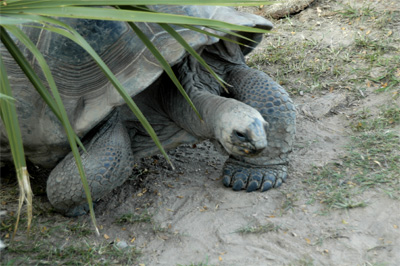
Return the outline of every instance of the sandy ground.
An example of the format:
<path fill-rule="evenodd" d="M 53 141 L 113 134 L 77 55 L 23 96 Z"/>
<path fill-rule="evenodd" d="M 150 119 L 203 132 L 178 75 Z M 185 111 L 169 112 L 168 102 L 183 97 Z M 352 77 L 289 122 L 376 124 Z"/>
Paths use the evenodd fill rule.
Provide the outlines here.
<path fill-rule="evenodd" d="M 153 158 L 145 161 L 141 166 L 149 171 L 142 184 L 142 188 L 139 192 L 131 190 L 131 185 L 135 187 L 136 182 L 126 184 L 112 196 L 101 203 L 98 218 L 109 236 L 127 241 L 135 237 L 135 245 L 139 247 L 144 254 L 140 261 L 146 265 L 185 265 L 206 261 L 212 265 L 400 265 L 400 230 L 396 227 L 400 220 L 400 204 L 398 200 L 392 200 L 380 192 L 370 191 L 362 195 L 368 202 L 368 207 L 345 210 L 331 210 L 322 215 L 324 207 L 316 203 L 308 204 L 310 197 L 307 187 L 302 181 L 308 175 L 312 166 L 322 166 L 329 162 L 338 160 L 349 140 L 348 117 L 354 110 L 346 107 L 339 115 L 330 115 L 330 111 L 339 104 L 335 100 L 342 99 L 340 95 L 328 95 L 320 98 L 307 98 L 295 99 L 298 105 L 299 112 L 298 123 L 297 143 L 292 156 L 289 179 L 281 188 L 262 193 L 233 192 L 222 185 L 220 178 L 220 170 L 225 159 L 215 151 L 211 144 L 206 142 L 193 147 L 181 147 L 170 154 L 177 171 L 170 171 L 165 163 Z M 123 228 L 109 223 L 124 214 L 133 213 L 154 213 L 153 218 L 159 228 L 154 229 L 154 225 L 138 224 Z M 241 229 L 269 224 L 280 227 L 277 231 L 261 233 L 238 233 Z M 285 210 L 285 204 L 295 195 L 295 205 L 289 210 Z M 376 99 L 367 99 L 356 107 L 361 108 L 372 101 L 377 104 Z M 314 112 L 317 116 L 309 117 Z"/>
<path fill-rule="evenodd" d="M 296 144 L 291 158 L 290 177 L 282 187 L 265 193 L 234 192 L 224 187 L 220 179 L 220 170 L 226 158 L 218 154 L 208 142 L 192 147 L 181 147 L 170 154 L 177 171 L 170 171 L 162 159 L 148 159 L 140 166 L 149 170 L 139 192 L 132 191 L 129 183 L 102 204 L 103 212 L 99 213 L 99 223 L 109 228 L 109 234 L 121 239 L 126 239 L 127 232 L 109 224 L 109 217 L 120 217 L 123 213 L 147 211 L 154 214 L 153 218 L 160 227 L 158 232 L 146 225 L 134 225 L 126 228 L 131 237 L 136 237 L 135 243 L 144 253 L 140 261 L 146 265 L 170 265 L 206 262 L 213 265 L 400 265 L 400 202 L 371 189 L 361 196 L 368 201 L 368 207 L 345 210 L 331 210 L 322 214 L 324 207 L 317 203 L 309 204 L 310 194 L 302 180 L 308 176 L 313 166 L 322 166 L 339 159 L 346 152 L 344 147 L 349 143 L 352 132 L 349 126 L 351 115 L 366 107 L 379 106 L 392 99 L 390 93 L 376 95 L 368 92 L 364 98 L 350 101 L 344 89 L 338 92 L 294 97 L 298 112 Z M 334 31 L 342 26 L 340 21 L 318 16 L 322 8 L 328 12 L 338 7 L 334 1 L 315 1 L 308 9 L 292 17 L 290 23 L 304 23 L 318 20 L 322 25 L 319 32 L 305 30 L 293 37 L 302 40 L 315 35 L 326 36 L 327 40 L 342 44 L 350 39 Z M 272 224 L 280 229 L 262 233 L 239 233 L 240 229 Z M 293 206 L 288 210 L 284 207 L 295 197 Z"/>
<path fill-rule="evenodd" d="M 143 252 L 137 265 L 192 265 L 202 262 L 206 265 L 287 265 L 400 265 L 400 202 L 372 188 L 361 195 L 368 203 L 367 207 L 344 210 L 328 210 L 317 202 L 310 204 L 310 192 L 303 180 L 308 177 L 313 166 L 323 166 L 330 162 L 339 161 L 346 151 L 345 147 L 349 142 L 352 131 L 349 127 L 351 115 L 366 107 L 382 105 L 391 98 L 390 93 L 375 94 L 367 93 L 363 99 L 349 100 L 346 90 L 316 95 L 310 94 L 293 96 L 298 112 L 296 145 L 291 156 L 290 177 L 280 188 L 263 193 L 235 192 L 223 186 L 220 177 L 221 170 L 226 157 L 219 154 L 208 141 L 194 146 L 183 146 L 169 153 L 176 168 L 173 172 L 160 155 L 140 161 L 134 177 L 99 203 L 96 210 L 97 219 L 102 228 L 101 233 L 106 235 L 112 240 L 134 245 Z M 321 9 L 330 12 L 338 5 L 333 1 L 322 1 L 316 0 L 309 8 L 291 18 L 292 23 L 304 23 L 318 20 L 322 25 L 319 32 L 305 29 L 292 37 L 300 40 L 318 34 L 325 35 L 339 43 L 349 41 L 334 30 L 341 27 L 341 21 L 318 15 Z M 115 220 L 128 213 L 143 214 L 152 214 L 152 222 L 116 224 Z M 273 229 L 257 233 L 239 232 L 271 224 Z M 89 217 L 79 217 L 78 221 L 90 223 Z M 288 22 L 276 21 L 278 33 L 280 24 Z M 385 1 L 369 1 L 378 5 Z M 396 4 L 396 8 L 400 9 L 400 2 Z"/>

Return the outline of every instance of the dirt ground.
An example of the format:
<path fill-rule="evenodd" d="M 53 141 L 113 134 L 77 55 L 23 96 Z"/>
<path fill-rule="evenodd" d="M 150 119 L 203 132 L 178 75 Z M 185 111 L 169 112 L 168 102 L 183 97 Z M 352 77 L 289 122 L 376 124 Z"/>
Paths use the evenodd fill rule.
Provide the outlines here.
<path fill-rule="evenodd" d="M 279 49 L 279 45 L 298 44 L 313 41 L 318 42 L 318 49 L 338 49 L 339 53 L 331 52 L 333 62 L 346 52 L 346 47 L 352 47 L 357 35 L 371 30 L 370 38 L 381 38 L 380 32 L 392 40 L 391 47 L 387 52 L 393 58 L 400 55 L 400 2 L 396 0 L 345 1 L 317 0 L 306 9 L 288 18 L 273 20 L 276 33 L 262 42 L 249 58 L 249 64 L 264 70 L 283 84 L 291 94 L 298 110 L 296 143 L 291 158 L 289 179 L 279 188 L 263 193 L 235 192 L 223 186 L 220 176 L 225 157 L 219 154 L 208 141 L 194 146 L 182 146 L 169 153 L 176 170 L 172 171 L 160 155 L 140 161 L 133 177 L 109 196 L 99 202 L 96 209 L 97 221 L 101 228 L 101 237 L 95 237 L 93 233 L 83 234 L 66 233 L 67 224 L 84 225 L 91 229 L 89 216 L 70 220 L 54 213 L 44 213 L 43 209 L 50 208 L 45 199 L 39 199 L 43 206 L 36 217 L 35 226 L 40 227 L 37 239 L 48 239 L 47 245 L 56 247 L 67 246 L 75 242 L 117 245 L 121 249 L 133 247 L 142 253 L 134 262 L 124 263 L 120 256 L 115 259 L 115 265 L 338 265 L 400 265 L 400 199 L 388 196 L 387 190 L 399 192 L 399 174 L 391 173 L 395 178 L 381 186 L 369 186 L 360 193 L 354 194 L 354 201 L 366 204 L 344 208 L 328 206 L 321 198 L 312 178 L 327 167 L 342 166 L 351 150 L 346 148 L 354 142 L 354 125 L 360 125 L 360 113 L 368 109 L 371 117 L 377 117 L 380 109 L 388 105 L 400 108 L 399 92 L 400 85 L 397 81 L 388 91 L 376 92 L 379 88 L 388 86 L 385 80 L 367 82 L 372 79 L 349 72 L 340 75 L 312 76 L 314 72 L 307 70 L 282 74 L 279 69 L 285 69 L 280 62 L 260 63 L 261 54 L 267 58 L 271 47 Z M 372 16 L 356 13 L 367 8 L 379 14 L 386 11 L 394 16 L 381 28 L 365 28 L 374 23 Z M 63 264 L 60 256 L 58 261 L 49 255 L 33 259 L 19 265 Z M 1 260 L 4 264 L 24 254 L 9 249 L 2 252 Z M 313 53 L 318 53 L 305 45 L 305 58 L 311 57 L 314 61 Z M 368 74 L 378 76 L 387 65 L 380 68 L 372 68 Z M 364 67 L 365 62 L 351 59 L 347 65 L 359 64 L 359 69 Z M 389 127 L 392 132 L 400 132 L 399 124 Z M 21 229 L 17 236 L 17 241 L 25 241 Z M 350 167 L 345 170 L 350 175 L 359 170 Z M 251 8 L 252 12 L 263 14 L 262 8 Z M 400 80 L 400 65 L 396 65 L 399 72 L 392 75 Z M 3 230 L 1 236 L 7 241 L 7 230 Z M 102 264 L 101 259 L 86 265 Z M 2 203 L 5 210 L 13 204 Z M 338 184 L 332 182 L 333 191 Z"/>

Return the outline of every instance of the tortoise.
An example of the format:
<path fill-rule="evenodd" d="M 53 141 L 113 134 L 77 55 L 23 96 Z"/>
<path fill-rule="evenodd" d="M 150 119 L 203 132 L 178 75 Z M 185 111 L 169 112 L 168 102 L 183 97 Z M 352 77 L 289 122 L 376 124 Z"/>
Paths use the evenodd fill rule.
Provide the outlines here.
<path fill-rule="evenodd" d="M 222 170 L 223 184 L 236 190 L 263 191 L 280 186 L 287 178 L 288 156 L 292 149 L 295 131 L 296 111 L 288 93 L 265 73 L 247 66 L 243 57 L 253 49 L 238 44 L 182 28 L 175 28 L 184 38 L 229 85 L 227 94 L 215 79 L 166 32 L 158 24 L 142 23 L 137 24 L 161 52 L 172 66 L 185 90 L 202 116 L 202 122 L 166 75 L 156 60 L 128 25 L 124 22 L 69 19 L 65 17 L 64 21 L 79 31 L 116 75 L 155 130 L 164 148 L 170 150 L 182 144 L 196 143 L 209 138 L 229 156 Z M 88 54 L 81 48 L 62 36 L 34 27 L 22 27 L 23 31 L 30 37 L 44 55 L 51 69 L 73 128 L 86 147 L 87 153 L 81 152 L 82 159 L 94 202 L 121 184 L 130 176 L 135 160 L 156 154 L 158 150 L 148 134 Z M 67 216 L 78 216 L 88 212 L 85 195 L 74 159 L 61 124 L 33 88 L 7 52 L 2 48 L 17 107 L 27 160 L 39 167 L 52 169 L 47 181 L 47 197 L 57 211 Z M 228 7 L 190 6 L 156 6 L 151 8 L 159 11 L 227 21 L 236 24 L 266 29 L 272 29 L 271 22 L 259 16 L 239 12 Z M 12 160 L 4 126 L 0 124 L 2 161 Z M 246 34 L 257 42 L 262 39 L 262 34 Z M 34 62 L 30 53 L 24 50 L 30 62 Z M 39 67 L 33 63 L 34 69 Z"/>

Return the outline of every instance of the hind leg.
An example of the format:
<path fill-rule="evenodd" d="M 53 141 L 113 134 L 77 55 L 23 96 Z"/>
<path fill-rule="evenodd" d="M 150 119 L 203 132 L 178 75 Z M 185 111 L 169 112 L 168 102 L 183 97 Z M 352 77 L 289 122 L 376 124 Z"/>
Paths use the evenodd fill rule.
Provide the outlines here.
<path fill-rule="evenodd" d="M 268 146 L 261 154 L 256 157 L 238 157 L 232 156 L 226 161 L 223 172 L 223 182 L 225 186 L 230 186 L 235 190 L 245 189 L 248 191 L 253 191 L 259 189 L 263 191 L 279 186 L 287 179 L 287 172 L 288 156 L 292 149 L 295 132 L 296 113 L 294 105 L 287 92 L 278 84 L 272 80 L 269 76 L 262 72 L 242 65 L 233 68 L 227 79 L 228 83 L 233 84 L 232 92 L 234 97 L 258 110 L 269 124 L 267 135 Z"/>
<path fill-rule="evenodd" d="M 129 136 L 127 131 L 123 125 L 118 121 L 118 115 L 114 115 L 111 119 L 104 124 L 86 147 L 87 153 L 81 152 L 81 157 L 93 200 L 95 201 L 122 184 L 128 178 L 132 171 L 133 160 Z M 52 171 L 47 182 L 47 193 L 49 200 L 56 210 L 67 216 L 77 216 L 85 214 L 88 210 L 87 200 L 82 185 L 81 179 L 71 151 Z"/>

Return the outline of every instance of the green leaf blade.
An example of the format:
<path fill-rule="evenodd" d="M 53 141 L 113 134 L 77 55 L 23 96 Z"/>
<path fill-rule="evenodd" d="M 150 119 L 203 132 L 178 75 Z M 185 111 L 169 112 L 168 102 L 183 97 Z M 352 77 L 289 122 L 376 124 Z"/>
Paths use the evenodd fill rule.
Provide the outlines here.
<path fill-rule="evenodd" d="M 258 33 L 266 33 L 267 31 L 263 29 L 255 28 L 233 24 L 221 21 L 196 17 L 164 13 L 128 10 L 120 10 L 108 8 L 86 7 L 74 7 L 66 6 L 68 7 L 44 8 L 36 8 L 20 10 L 18 12 L 10 10 L 3 13 L 10 15 L 20 15 L 22 19 L 24 15 L 34 15 L 58 17 L 80 18 L 102 20 L 123 21 L 155 23 L 176 24 L 191 25 L 200 25 L 209 27 L 224 28 L 236 31 L 242 31 Z"/>
<path fill-rule="evenodd" d="M 160 63 L 164 70 L 187 101 L 195 112 L 198 117 L 202 120 L 201 116 L 179 81 L 168 62 L 167 61 L 152 43 L 140 29 L 133 23 L 128 22 L 130 23 L 129 24 L 135 32 L 137 35 Z"/>
<path fill-rule="evenodd" d="M 40 52 L 27 37 L 23 32 L 14 26 L 5 26 L 1 32 L 2 41 L 6 46 L 9 45 L 15 49 L 19 50 L 8 35 L 4 29 L 10 31 L 32 52 L 46 77 L 48 81 L 50 89 L 54 98 L 55 104 L 54 108 L 56 109 L 58 114 L 60 117 L 60 121 L 65 129 L 68 140 L 69 143 L 76 162 L 77 167 L 80 174 L 84 190 L 87 198 L 90 211 L 92 218 L 93 223 L 97 232 L 98 231 L 94 214 L 93 204 L 92 200 L 89 186 L 86 177 L 81 159 L 79 150 L 77 146 L 77 137 L 70 123 L 65 109 L 63 105 L 61 97 L 58 92 L 57 88 L 48 66 L 44 59 L 43 55 Z M 37 79 L 37 77 L 27 77 L 31 80 Z"/>
<path fill-rule="evenodd" d="M 26 202 L 27 206 L 27 211 L 28 221 L 27 228 L 29 232 L 32 219 L 32 198 L 33 194 L 30 185 L 29 176 L 26 165 L 25 156 L 22 140 L 22 137 L 18 121 L 15 101 L 6 100 L 6 97 L 0 97 L 0 116 L 6 130 L 9 142 L 14 164 L 16 171 L 20 192 L 16 224 L 15 222 L 14 237 L 18 227 L 23 202 Z M 0 55 L 0 93 L 8 97 L 13 98 L 11 87 L 8 78 L 6 69 L 1 54 Z"/>

